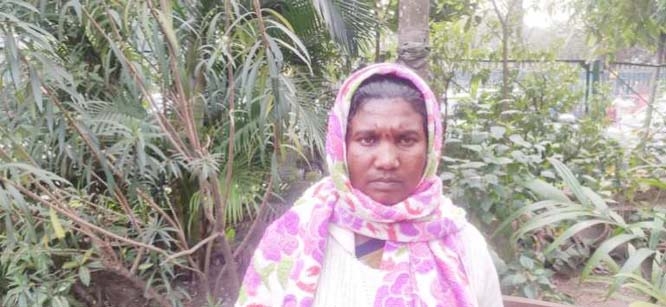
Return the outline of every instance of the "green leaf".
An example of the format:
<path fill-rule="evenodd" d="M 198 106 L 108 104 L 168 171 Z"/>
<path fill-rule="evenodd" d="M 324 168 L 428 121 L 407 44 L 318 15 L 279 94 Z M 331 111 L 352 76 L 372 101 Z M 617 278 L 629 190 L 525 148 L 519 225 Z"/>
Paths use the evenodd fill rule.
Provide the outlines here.
<path fill-rule="evenodd" d="M 14 224 L 12 220 L 11 209 L 10 205 L 11 203 L 4 189 L 0 188 L 0 205 L 5 213 L 4 216 L 4 220 L 5 224 L 4 224 L 6 235 L 5 239 L 6 248 L 10 250 L 13 249 L 14 245 L 16 242 L 16 238 L 14 230 Z"/>
<path fill-rule="evenodd" d="M 93 253 L 93 249 L 91 248 L 86 251 L 81 259 L 80 263 L 83 264 L 85 264 L 89 259 L 92 255 Z"/>
<path fill-rule="evenodd" d="M 483 77 L 477 74 L 474 74 L 471 79 L 470 82 L 470 96 L 473 97 L 477 97 L 477 95 L 478 89 L 481 84 L 483 80 Z"/>
<path fill-rule="evenodd" d="M 480 152 L 482 151 L 482 147 L 479 145 L 469 145 L 465 144 L 467 145 L 462 145 L 461 147 L 472 151 L 475 152 Z"/>
<path fill-rule="evenodd" d="M 342 45 L 343 48 L 349 51 L 352 55 L 356 55 L 358 49 L 362 42 L 366 40 L 370 33 L 374 33 L 374 29 L 378 28 L 377 20 L 372 17 L 368 18 L 365 16 L 373 16 L 368 2 L 353 0 L 340 1 L 324 0 L 312 0 L 312 7 L 316 13 L 316 20 L 318 24 L 324 24 L 329 32 L 330 37 Z"/>
<path fill-rule="evenodd" d="M 157 10 L 157 17 L 159 22 L 162 27 L 161 30 L 167 39 L 167 43 L 171 45 L 175 50 L 179 50 L 178 40 L 174 30 L 170 12 L 169 13 L 169 8 L 163 8 L 166 12 Z"/>
<path fill-rule="evenodd" d="M 143 272 L 144 271 L 148 269 L 153 266 L 153 263 L 149 262 L 145 262 L 147 263 L 144 263 L 138 266 L 139 271 Z"/>
<path fill-rule="evenodd" d="M 490 126 L 490 131 L 491 137 L 495 138 L 496 139 L 501 139 L 504 135 L 506 131 L 506 128 L 501 126 L 492 126 L 491 128 Z"/>
<path fill-rule="evenodd" d="M 51 224 L 57 238 L 62 239 L 65 237 L 65 232 L 61 224 L 56 212 L 52 207 L 49 212 Z"/>
<path fill-rule="evenodd" d="M 485 199 L 481 201 L 481 207 L 484 212 L 488 212 L 491 208 L 493 204 L 492 200 L 488 199 Z"/>
<path fill-rule="evenodd" d="M 633 281 L 623 284 L 623 288 L 629 288 L 637 291 L 644 295 L 649 296 L 656 299 L 656 301 L 662 304 L 666 303 L 666 295 L 664 291 L 658 288 L 658 286 L 651 283 L 640 276 L 635 274 L 619 274 L 616 276 L 624 277 Z"/>
<path fill-rule="evenodd" d="M 633 234 L 619 234 L 603 242 L 595 252 L 588 260 L 582 271 L 581 276 L 583 278 L 588 277 L 590 273 L 600 262 L 603 258 L 608 257 L 610 252 L 619 246 L 631 240 L 640 237 Z"/>
<path fill-rule="evenodd" d="M 622 266 L 620 270 L 614 279 L 613 283 L 609 289 L 606 296 L 607 298 L 618 289 L 620 285 L 624 283 L 626 278 L 621 274 L 626 274 L 631 273 L 640 268 L 641 264 L 649 257 L 657 251 L 646 248 L 641 248 L 630 255 L 629 257 Z"/>
<path fill-rule="evenodd" d="M 641 183 L 647 184 L 651 186 L 655 187 L 661 190 L 666 190 L 666 182 L 655 178 L 648 178 L 642 179 L 640 178 L 636 180 L 638 181 L 636 182 Z"/>
<path fill-rule="evenodd" d="M 468 162 L 466 163 L 461 164 L 457 167 L 462 168 L 473 169 L 477 169 L 486 166 L 486 164 L 482 162 Z"/>
<path fill-rule="evenodd" d="M 584 192 L 583 188 L 570 170 L 563 163 L 558 160 L 554 158 L 548 158 L 547 160 L 551 163 L 560 177 L 562 178 L 564 182 L 574 194 L 579 202 L 586 206 L 590 206 L 590 201 Z"/>
<path fill-rule="evenodd" d="M 592 190 L 586 187 L 582 186 L 581 188 L 586 198 L 589 199 L 596 209 L 603 213 L 605 213 L 610 210 L 609 209 L 604 199 Z"/>
<path fill-rule="evenodd" d="M 526 213 L 540 210 L 545 208 L 555 206 L 561 203 L 555 201 L 549 200 L 545 200 L 547 201 L 542 201 L 525 206 L 517 210 L 509 216 L 498 226 L 496 230 L 491 236 L 491 238 L 495 237 L 499 233 L 502 231 L 515 220 L 519 217 Z"/>
<path fill-rule="evenodd" d="M 655 213 L 655 216 L 652 222 L 652 225 L 650 225 L 653 231 L 650 232 L 650 236 L 648 242 L 648 248 L 656 249 L 660 241 L 662 234 L 666 232 L 666 227 L 664 227 L 665 217 L 666 215 L 662 213 Z"/>
<path fill-rule="evenodd" d="M 532 180 L 525 183 L 525 187 L 529 189 L 536 194 L 543 200 L 553 200 L 564 203 L 570 202 L 570 199 L 560 190 L 556 188 L 552 185 L 540 179 L 537 178 Z"/>
<path fill-rule="evenodd" d="M 525 268 L 529 270 L 533 270 L 534 268 L 534 261 L 530 258 L 524 255 L 522 255 L 519 257 L 519 261 L 521 265 Z"/>
<path fill-rule="evenodd" d="M 600 219 L 593 219 L 591 220 L 583 220 L 568 228 L 562 233 L 551 243 L 544 249 L 543 253 L 548 254 L 558 247 L 568 239 L 584 229 L 600 224 L 607 223 L 608 221 Z"/>
<path fill-rule="evenodd" d="M 78 272 L 79 278 L 83 285 L 85 285 L 87 288 L 90 284 L 90 281 L 91 277 L 89 269 L 85 266 L 80 266 Z"/>
<path fill-rule="evenodd" d="M 76 261 L 69 261 L 62 264 L 61 268 L 66 270 L 74 268 L 80 265 L 80 263 Z"/>
<path fill-rule="evenodd" d="M 504 157 L 498 157 L 500 158 L 493 159 L 493 163 L 500 165 L 506 165 L 514 162 L 514 160 Z"/>
<path fill-rule="evenodd" d="M 538 295 L 538 288 L 536 284 L 531 283 L 523 286 L 523 292 L 525 296 L 526 297 L 532 299 L 536 299 Z"/>
<path fill-rule="evenodd" d="M 6 58 L 4 62 L 8 63 L 10 70 L 10 74 L 14 82 L 15 88 L 21 88 L 22 79 L 20 72 L 20 64 L 19 51 L 16 42 L 14 34 L 10 27 L 7 31 L 4 40 L 6 54 Z"/>
<path fill-rule="evenodd" d="M 526 148 L 530 148 L 531 146 L 531 144 L 530 143 L 525 141 L 521 135 L 515 134 L 510 136 L 509 137 L 510 141 L 511 141 L 515 144 Z"/>
<path fill-rule="evenodd" d="M 36 71 L 32 65 L 30 67 L 29 65 L 30 82 L 33 98 L 39 112 L 43 112 L 43 101 L 41 87 L 41 81 L 40 81 Z"/>
<path fill-rule="evenodd" d="M 527 280 L 526 277 L 521 274 L 513 274 L 505 277 L 501 280 L 501 284 L 505 286 L 512 286 L 524 284 Z"/>
<path fill-rule="evenodd" d="M 51 306 L 56 307 L 69 307 L 69 305 L 68 301 L 65 297 L 61 296 L 55 296 L 51 298 Z"/>
<path fill-rule="evenodd" d="M 591 213 L 584 211 L 573 209 L 561 209 L 555 210 L 547 215 L 542 215 L 536 216 L 531 219 L 520 228 L 513 236 L 514 238 L 518 238 L 523 236 L 528 232 L 545 227 L 551 225 L 555 225 L 560 222 L 567 220 L 574 220 L 588 216 L 593 216 Z"/>
<path fill-rule="evenodd" d="M 529 163 L 529 157 L 519 150 L 514 150 L 516 151 L 512 151 L 510 155 L 511 155 L 513 159 L 521 163 L 526 164 L 524 163 Z"/>
<path fill-rule="evenodd" d="M 21 7 L 30 11 L 34 13 L 39 13 L 39 10 L 38 10 L 32 5 L 26 1 L 7 0 L 5 0 L 5 3 L 10 3 L 14 5 L 21 6 Z"/>

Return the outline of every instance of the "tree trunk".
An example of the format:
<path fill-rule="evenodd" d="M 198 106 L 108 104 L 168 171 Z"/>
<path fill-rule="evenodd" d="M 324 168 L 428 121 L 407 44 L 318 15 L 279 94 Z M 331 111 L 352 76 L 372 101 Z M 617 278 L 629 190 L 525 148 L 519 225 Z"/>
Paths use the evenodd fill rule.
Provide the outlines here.
<path fill-rule="evenodd" d="M 398 62 L 407 66 L 413 69 L 422 77 L 427 80 L 429 75 L 427 58 L 430 50 L 429 41 L 429 22 L 430 0 L 415 0 L 407 1 L 403 0 L 398 2 Z"/>
<path fill-rule="evenodd" d="M 522 43 L 522 27 L 524 11 L 523 6 L 523 0 L 508 0 L 506 11 L 503 15 L 496 0 L 492 0 L 491 2 L 501 26 L 502 64 L 502 110 L 507 110 L 508 108 L 510 85 L 509 57 L 511 38 L 514 34 L 518 43 Z"/>
<path fill-rule="evenodd" d="M 509 4 L 505 15 L 501 12 L 496 0 L 492 0 L 491 2 L 493 6 L 495 14 L 499 21 L 501 26 L 502 68 L 502 110 L 508 110 L 509 86 L 509 70 L 508 63 L 509 43 L 511 32 L 511 11 L 512 5 L 515 1 L 511 0 Z"/>
<path fill-rule="evenodd" d="M 381 53 L 381 20 L 380 11 L 382 7 L 380 2 L 377 2 L 375 6 L 375 16 L 377 19 L 377 24 L 375 28 L 375 62 L 377 63 L 382 61 L 381 57 L 380 59 Z"/>
<path fill-rule="evenodd" d="M 516 44 L 521 45 L 524 43 L 523 38 L 523 19 L 525 14 L 525 10 L 523 7 L 523 0 L 512 0 L 510 5 L 512 9 L 511 10 L 511 23 L 514 27 L 515 36 L 515 40 Z"/>
<path fill-rule="evenodd" d="M 502 100 L 503 98 L 502 106 L 502 110 L 508 110 L 509 89 L 509 70 L 508 63 L 509 43 L 510 31 L 508 23 L 503 23 L 502 26 Z"/>
<path fill-rule="evenodd" d="M 650 136 L 650 132 L 654 108 L 654 103 L 656 99 L 657 91 L 659 84 L 659 78 L 661 70 L 661 66 L 663 62 L 665 49 L 666 39 L 666 32 L 661 32 L 659 37 L 658 46 L 655 56 L 655 63 L 656 67 L 651 77 L 650 90 L 650 94 L 646 111 L 646 115 L 643 127 L 644 131 L 640 146 L 641 150 L 645 149 L 645 145 L 648 140 Z"/>

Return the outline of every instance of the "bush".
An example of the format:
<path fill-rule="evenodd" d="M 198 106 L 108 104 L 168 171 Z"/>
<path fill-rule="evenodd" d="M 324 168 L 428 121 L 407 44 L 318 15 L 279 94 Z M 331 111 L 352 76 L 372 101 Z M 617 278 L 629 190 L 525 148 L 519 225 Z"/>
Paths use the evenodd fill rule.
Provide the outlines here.
<path fill-rule="evenodd" d="M 442 175 L 447 191 L 456 202 L 466 207 L 472 219 L 489 234 L 516 212 L 524 209 L 537 200 L 528 183 L 540 177 L 546 182 L 552 182 L 557 179 L 556 172 L 548 158 L 553 157 L 566 161 L 579 176 L 597 189 L 605 191 L 609 194 L 619 190 L 618 177 L 615 171 L 623 156 L 623 151 L 616 142 L 609 140 L 603 136 L 604 123 L 590 115 L 583 115 L 573 120 L 561 121 L 561 114 L 572 113 L 578 109 L 583 93 L 575 90 L 578 83 L 578 71 L 566 65 L 552 63 L 543 65 L 544 70 L 525 73 L 516 83 L 509 109 L 503 109 L 506 104 L 497 93 L 487 91 L 475 99 L 467 98 L 458 103 L 448 121 L 448 129 Z M 503 229 L 493 237 L 494 245 L 500 255 L 508 265 L 501 277 L 509 289 L 530 297 L 549 297 L 553 299 L 566 299 L 555 294 L 548 280 L 552 269 L 564 271 L 590 255 L 589 250 L 574 247 L 568 250 L 562 250 L 558 257 L 546 257 L 543 253 L 543 246 L 552 235 L 551 230 L 533 234 L 531 238 L 522 238 L 517 246 L 511 236 L 513 229 L 508 227 Z M 527 271 L 544 273 L 526 277 Z M 529 270 L 524 264 L 529 263 Z"/>

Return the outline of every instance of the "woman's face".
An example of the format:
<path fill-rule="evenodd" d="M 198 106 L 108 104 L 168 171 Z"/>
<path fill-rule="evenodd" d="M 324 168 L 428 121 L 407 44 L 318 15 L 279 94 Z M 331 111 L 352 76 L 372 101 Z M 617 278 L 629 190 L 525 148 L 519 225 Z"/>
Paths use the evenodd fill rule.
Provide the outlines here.
<path fill-rule="evenodd" d="M 393 205 L 407 198 L 414 190 L 420 181 L 426 164 L 426 156 L 427 138 L 424 129 L 422 116 L 414 110 L 410 104 L 401 98 L 393 98 L 383 99 L 370 99 L 361 104 L 349 125 L 346 142 L 347 146 L 347 160 L 350 180 L 353 187 L 363 192 L 374 200 L 385 205 Z"/>

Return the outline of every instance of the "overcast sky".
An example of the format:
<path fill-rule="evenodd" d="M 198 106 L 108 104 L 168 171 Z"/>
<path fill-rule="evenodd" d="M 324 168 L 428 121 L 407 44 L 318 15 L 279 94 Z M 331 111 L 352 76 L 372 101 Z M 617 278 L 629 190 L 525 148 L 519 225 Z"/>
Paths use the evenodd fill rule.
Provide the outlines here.
<path fill-rule="evenodd" d="M 523 6 L 525 10 L 525 14 L 523 20 L 524 24 L 530 27 L 537 27 L 544 28 L 556 23 L 562 23 L 567 21 L 570 16 L 568 12 L 560 7 L 549 12 L 548 6 L 552 5 L 554 3 L 557 5 L 562 6 L 563 2 L 562 0 L 555 2 L 551 0 L 523 0 Z"/>

